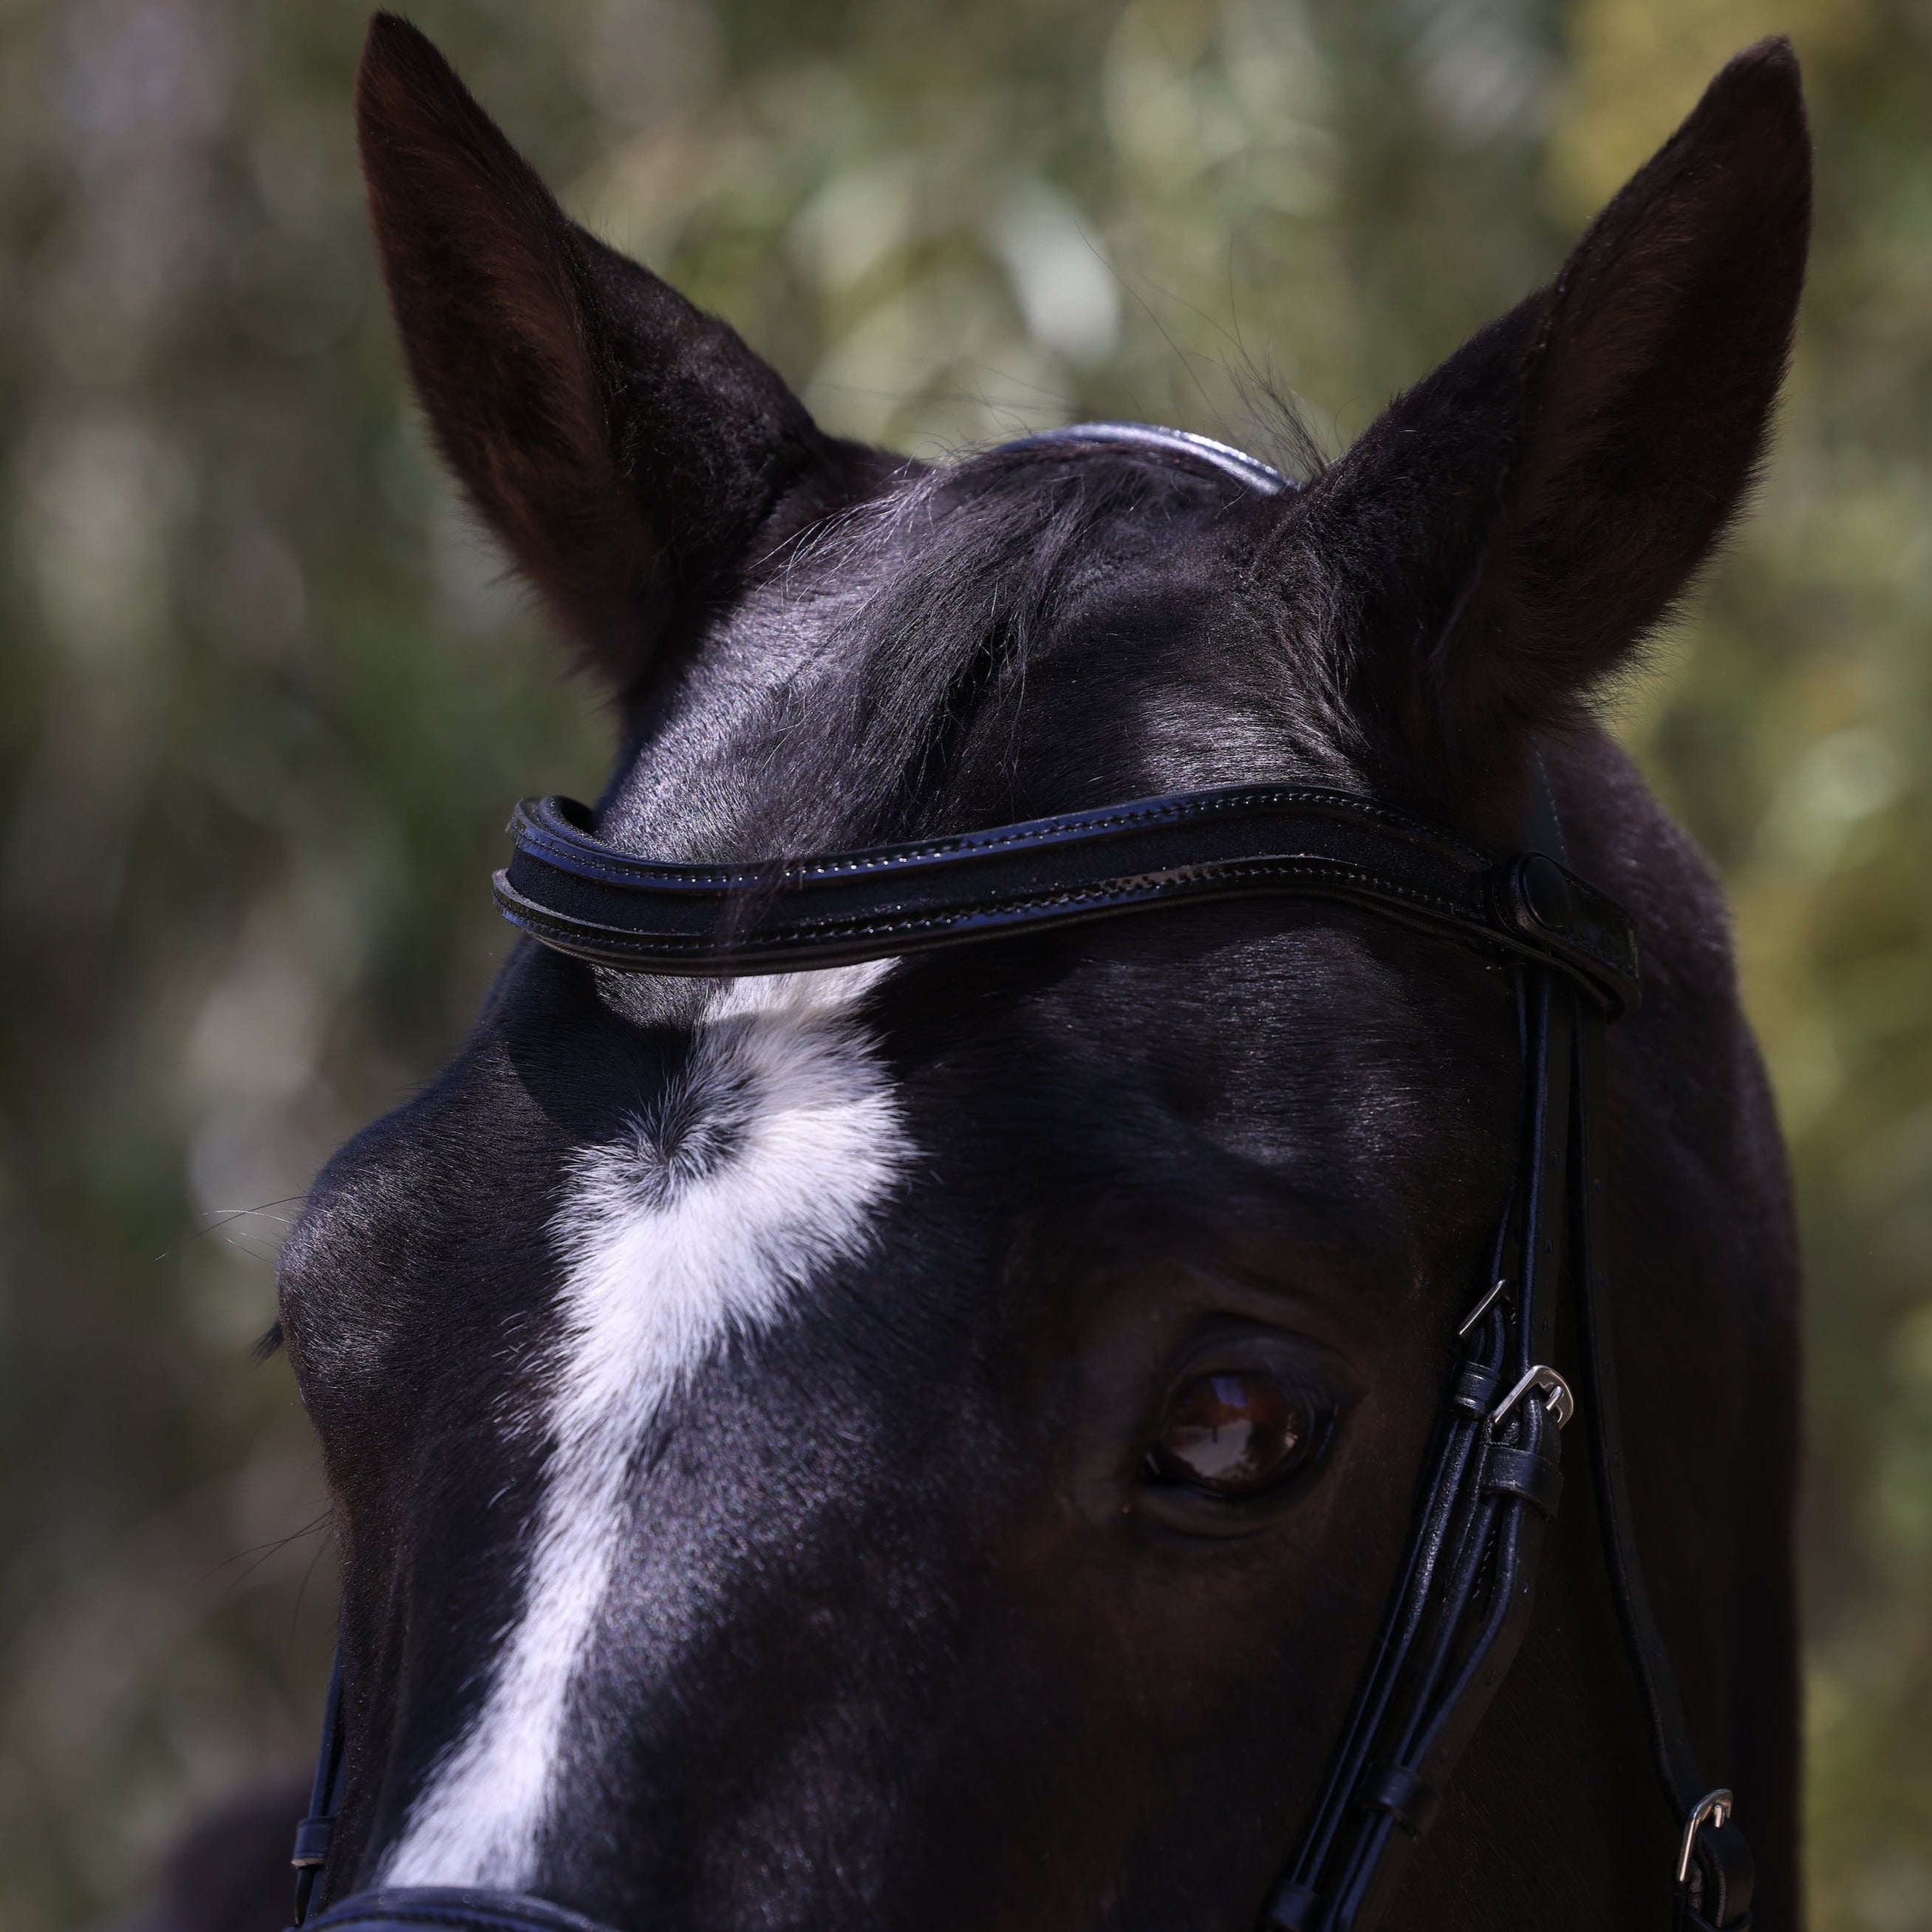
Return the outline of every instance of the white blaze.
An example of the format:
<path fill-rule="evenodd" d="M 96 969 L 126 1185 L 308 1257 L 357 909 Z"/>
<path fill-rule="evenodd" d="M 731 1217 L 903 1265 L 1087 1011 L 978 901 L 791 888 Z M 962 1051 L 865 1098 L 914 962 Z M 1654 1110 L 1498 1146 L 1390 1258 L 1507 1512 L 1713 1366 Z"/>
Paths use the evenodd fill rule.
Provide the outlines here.
<path fill-rule="evenodd" d="M 550 1444 L 519 1619 L 505 1634 L 482 1708 L 432 1772 L 382 1874 L 386 1884 L 528 1887 L 558 1768 L 570 1687 L 596 1629 L 628 1514 L 628 1474 L 643 1435 L 659 1405 L 734 1334 L 770 1325 L 819 1270 L 863 1249 L 870 1214 L 903 1166 L 909 1147 L 884 1070 L 849 1009 L 886 968 L 878 965 L 733 982 L 698 1023 L 688 1070 L 632 1137 L 579 1152 L 554 1233 L 566 1267 L 552 1371 L 541 1420 Z"/>

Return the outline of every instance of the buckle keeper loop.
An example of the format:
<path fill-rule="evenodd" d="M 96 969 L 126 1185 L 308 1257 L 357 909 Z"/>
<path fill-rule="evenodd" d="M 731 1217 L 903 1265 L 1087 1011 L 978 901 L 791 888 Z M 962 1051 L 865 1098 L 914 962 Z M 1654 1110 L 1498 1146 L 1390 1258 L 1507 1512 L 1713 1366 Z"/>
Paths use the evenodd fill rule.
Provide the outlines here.
<path fill-rule="evenodd" d="M 1413 1838 L 1421 1838 L 1433 1822 L 1440 1806 L 1440 1795 L 1416 1772 L 1400 1765 L 1384 1763 L 1372 1768 L 1363 1800 L 1364 1808 L 1386 1812 Z"/>
<path fill-rule="evenodd" d="M 1559 1464 L 1552 1458 L 1539 1452 L 1491 1445 L 1485 1459 L 1480 1487 L 1484 1491 L 1514 1495 L 1525 1500 L 1546 1520 L 1555 1516 L 1563 1488 L 1563 1474 Z"/>
<path fill-rule="evenodd" d="M 291 1866 L 298 1870 L 322 1866 L 327 1861 L 334 1820 L 331 1816 L 311 1816 L 303 1818 L 297 1827 Z"/>

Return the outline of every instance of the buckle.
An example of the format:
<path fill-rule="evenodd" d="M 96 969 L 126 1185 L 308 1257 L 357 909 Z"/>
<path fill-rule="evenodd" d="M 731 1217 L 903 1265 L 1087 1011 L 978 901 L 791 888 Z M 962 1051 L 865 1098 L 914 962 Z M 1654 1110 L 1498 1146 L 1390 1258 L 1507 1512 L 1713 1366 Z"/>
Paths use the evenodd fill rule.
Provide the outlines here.
<path fill-rule="evenodd" d="M 1698 1801 L 1689 1814 L 1684 1828 L 1676 1872 L 1676 1884 L 1681 1888 L 1688 1884 L 1697 1834 L 1707 1821 L 1721 1828 L 1729 1820 L 1736 1804 L 1732 1790 L 1721 1788 L 1710 1792 Z"/>
<path fill-rule="evenodd" d="M 1489 1425 L 1492 1430 L 1500 1425 L 1520 1401 L 1534 1389 L 1544 1393 L 1546 1409 L 1553 1417 L 1559 1430 L 1567 1425 L 1575 1412 L 1575 1400 L 1568 1383 L 1558 1371 L 1544 1364 L 1533 1366 L 1512 1389 L 1490 1415 Z M 1720 1794 L 1728 1802 L 1730 1793 Z"/>

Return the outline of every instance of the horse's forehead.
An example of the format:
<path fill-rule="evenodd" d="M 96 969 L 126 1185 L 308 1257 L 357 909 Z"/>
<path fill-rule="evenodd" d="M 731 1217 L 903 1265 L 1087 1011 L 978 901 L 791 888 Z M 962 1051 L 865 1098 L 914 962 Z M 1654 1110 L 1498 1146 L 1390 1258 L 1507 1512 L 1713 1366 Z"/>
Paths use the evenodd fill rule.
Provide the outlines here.
<path fill-rule="evenodd" d="M 876 1036 L 858 1012 L 888 964 L 740 980 L 644 982 L 598 998 L 584 970 L 526 954 L 487 1022 L 436 1083 L 345 1144 L 319 1178 L 281 1259 L 282 1304 L 313 1390 L 381 1407 L 387 1370 L 412 1360 L 440 1385 L 490 1382 L 507 1356 L 450 1348 L 466 1332 L 499 1327 L 538 1380 L 550 1372 L 537 1357 L 578 1348 L 574 1285 L 631 1272 L 640 1303 L 664 1314 L 662 1330 L 637 1330 L 632 1340 L 676 1382 L 722 1334 L 772 1316 L 812 1274 L 862 1246 L 864 1211 L 901 1160 L 903 1135 Z M 655 993 L 641 1021 L 621 1010 L 624 990 Z M 609 1358 L 610 1334 L 584 1342 L 598 1360 Z M 514 1410 L 530 1376 L 518 1375 L 506 1398 Z"/>
<path fill-rule="evenodd" d="M 945 776 L 927 764 L 934 734 L 956 734 L 984 705 L 1008 757 L 1042 764 L 1040 773 L 1010 773 L 1054 787 L 1054 746 L 1026 742 L 1035 722 L 1058 728 L 1053 701 L 1034 702 L 1061 682 L 1077 686 L 1079 728 L 1115 742 L 1123 782 L 1142 763 L 1135 754 L 1174 736 L 1167 712 L 1213 723 L 1228 767 L 1204 783 L 1286 775 L 1278 745 L 1268 770 L 1250 772 L 1226 726 L 1268 704 L 1263 681 L 1241 674 L 1240 652 L 1180 648 L 1179 634 L 1200 629 L 1226 640 L 1242 584 L 1210 526 L 1132 504 L 1056 543 L 1025 521 L 1029 507 L 1051 526 L 1052 488 L 1014 492 L 994 506 L 1012 520 L 1010 544 L 978 550 L 958 533 L 977 528 L 970 490 L 948 506 L 931 478 L 866 512 L 759 584 L 716 621 L 658 698 L 646 739 L 607 801 L 602 835 L 620 845 L 671 856 L 742 857 L 833 848 L 873 832 L 915 767 L 926 790 Z"/>
<path fill-rule="evenodd" d="M 602 836 L 614 842 L 670 858 L 763 856 L 772 832 L 815 842 L 836 837 L 839 813 L 852 802 L 838 788 L 798 782 L 808 764 L 826 764 L 830 742 L 849 729 L 850 667 L 837 655 L 870 593 L 866 586 L 836 584 L 804 588 L 787 579 L 763 587 L 716 626 L 664 699 L 646 748 L 621 775 L 604 812 Z M 775 828 L 766 816 L 775 806 L 790 823 Z"/>

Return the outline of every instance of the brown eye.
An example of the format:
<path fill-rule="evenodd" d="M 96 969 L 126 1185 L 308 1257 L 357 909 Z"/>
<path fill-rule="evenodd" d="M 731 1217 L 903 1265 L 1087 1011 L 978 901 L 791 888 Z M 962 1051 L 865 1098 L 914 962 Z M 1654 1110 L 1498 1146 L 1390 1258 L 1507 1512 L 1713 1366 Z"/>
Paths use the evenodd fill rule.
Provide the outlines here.
<path fill-rule="evenodd" d="M 1241 1370 L 1200 1376 L 1184 1384 L 1170 1402 L 1148 1459 L 1148 1474 L 1157 1483 L 1181 1485 L 1222 1497 L 1240 1498 L 1274 1486 L 1304 1466 L 1320 1446 L 1323 1419 L 1309 1396 L 1267 1373 Z"/>

